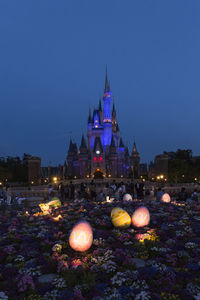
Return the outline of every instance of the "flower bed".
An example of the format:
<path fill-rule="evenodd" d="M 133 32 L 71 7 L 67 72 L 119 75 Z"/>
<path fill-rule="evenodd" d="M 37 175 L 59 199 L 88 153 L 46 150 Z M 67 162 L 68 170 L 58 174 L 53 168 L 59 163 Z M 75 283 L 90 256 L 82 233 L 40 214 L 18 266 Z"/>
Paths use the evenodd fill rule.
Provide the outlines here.
<path fill-rule="evenodd" d="M 38 299 L 68 299 L 72 300 L 81 299 L 91 299 L 95 300 L 106 299 L 200 299 L 200 208 L 194 203 L 183 205 L 176 203 L 158 203 L 154 201 L 134 201 L 127 203 L 115 201 L 111 203 L 103 202 L 93 202 L 84 200 L 71 203 L 59 208 L 54 212 L 55 216 L 59 214 L 63 217 L 52 220 L 52 216 L 43 216 L 38 209 L 18 212 L 13 211 L 0 214 L 0 299 L 25 299 L 29 300 Z M 150 210 L 151 220 L 149 226 L 138 230 L 132 226 L 127 229 L 121 230 L 113 227 L 110 217 L 111 209 L 119 205 L 131 215 L 138 206 L 145 206 Z M 81 218 L 89 222 L 93 229 L 94 240 L 91 248 L 85 252 L 76 252 L 70 248 L 68 241 L 70 232 L 73 227 Z"/>

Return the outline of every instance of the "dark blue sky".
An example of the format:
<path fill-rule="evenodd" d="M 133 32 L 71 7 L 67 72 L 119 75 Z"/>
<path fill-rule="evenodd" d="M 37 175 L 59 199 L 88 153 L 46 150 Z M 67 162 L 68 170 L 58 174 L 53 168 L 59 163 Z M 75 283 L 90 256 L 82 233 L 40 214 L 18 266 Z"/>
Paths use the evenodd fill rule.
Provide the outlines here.
<path fill-rule="evenodd" d="M 0 0 L 0 96 L 1 110 L 0 123 L 1 127 L 0 156 L 17 155 L 21 156 L 24 152 L 41 156 L 43 165 L 63 163 L 66 155 L 71 131 L 75 140 L 79 143 L 82 132 L 86 133 L 89 102 L 93 108 L 103 94 L 105 75 L 105 65 L 108 64 L 108 74 L 111 84 L 112 94 L 115 99 L 118 120 L 122 136 L 131 149 L 135 138 L 142 162 L 149 161 L 157 154 L 165 150 L 174 151 L 178 148 L 191 148 L 194 155 L 200 154 L 199 122 L 200 112 L 200 1 L 176 0 L 167 1 L 105 0 L 98 1 L 90 0 L 66 0 L 60 1 L 42 0 L 24 1 Z"/>

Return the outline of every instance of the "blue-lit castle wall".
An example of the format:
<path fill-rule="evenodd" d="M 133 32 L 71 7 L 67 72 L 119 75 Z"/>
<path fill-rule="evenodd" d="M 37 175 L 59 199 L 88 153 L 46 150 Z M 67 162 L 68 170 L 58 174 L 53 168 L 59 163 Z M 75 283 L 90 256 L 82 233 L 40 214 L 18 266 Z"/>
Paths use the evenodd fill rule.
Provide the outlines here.
<path fill-rule="evenodd" d="M 71 139 L 66 161 L 67 177 L 72 178 L 101 177 L 133 177 L 134 168 L 138 168 L 140 159 L 139 154 L 136 149 L 135 142 L 134 145 L 132 155 L 130 156 L 128 151 L 128 147 L 125 146 L 121 137 L 114 104 L 112 106 L 112 111 L 111 108 L 112 100 L 111 96 L 110 85 L 107 76 L 107 70 L 106 72 L 105 86 L 103 100 L 103 109 L 102 106 L 102 101 L 100 98 L 98 109 L 94 109 L 93 114 L 89 108 L 89 113 L 87 125 L 87 144 L 84 135 L 82 137 L 80 146 L 78 150 L 76 143 L 73 143 Z"/>

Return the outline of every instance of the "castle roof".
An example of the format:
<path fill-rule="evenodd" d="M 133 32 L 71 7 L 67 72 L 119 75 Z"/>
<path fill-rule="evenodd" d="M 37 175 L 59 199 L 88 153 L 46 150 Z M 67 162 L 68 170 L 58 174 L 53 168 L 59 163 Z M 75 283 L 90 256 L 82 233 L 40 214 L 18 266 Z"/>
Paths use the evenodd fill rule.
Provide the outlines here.
<path fill-rule="evenodd" d="M 110 85 L 108 81 L 107 70 L 107 64 L 106 66 L 106 70 L 105 83 L 105 92 L 109 92 L 110 90 Z"/>
<path fill-rule="evenodd" d="M 80 148 L 84 149 L 88 149 L 87 148 L 85 140 L 83 133 L 82 135 Z"/>
<path fill-rule="evenodd" d="M 119 148 L 120 146 L 120 148 L 124 148 L 124 144 L 122 138 L 120 138 Z"/>

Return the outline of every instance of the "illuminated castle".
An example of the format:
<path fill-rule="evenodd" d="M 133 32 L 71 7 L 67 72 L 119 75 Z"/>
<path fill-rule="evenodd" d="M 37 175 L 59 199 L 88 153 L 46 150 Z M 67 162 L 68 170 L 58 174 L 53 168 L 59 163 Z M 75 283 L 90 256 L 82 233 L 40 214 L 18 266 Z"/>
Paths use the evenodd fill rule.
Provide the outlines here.
<path fill-rule="evenodd" d="M 113 104 L 111 113 L 111 93 L 107 75 L 107 70 L 106 68 L 105 86 L 103 100 L 103 108 L 102 110 L 101 99 L 99 101 L 99 108 L 94 110 L 92 115 L 89 108 L 89 112 L 87 128 L 87 145 L 84 136 L 82 136 L 81 143 L 78 151 L 77 145 L 70 140 L 70 143 L 66 163 L 67 176 L 70 178 L 80 178 L 93 177 L 97 178 L 110 177 L 114 178 L 121 177 L 132 177 L 134 173 L 137 178 L 138 173 L 140 157 L 137 151 L 135 143 L 134 143 L 132 155 L 129 155 L 128 147 L 125 147 L 121 136 L 116 116 L 115 104 Z"/>

